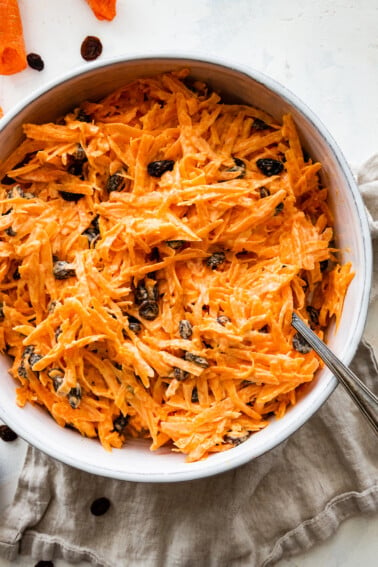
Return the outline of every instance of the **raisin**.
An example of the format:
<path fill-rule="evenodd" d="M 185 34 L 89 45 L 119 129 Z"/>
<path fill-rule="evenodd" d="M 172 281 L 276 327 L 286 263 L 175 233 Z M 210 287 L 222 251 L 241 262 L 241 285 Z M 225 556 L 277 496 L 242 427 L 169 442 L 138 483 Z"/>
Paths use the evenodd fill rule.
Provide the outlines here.
<path fill-rule="evenodd" d="M 87 237 L 89 244 L 93 243 L 99 238 L 100 234 L 99 225 L 99 221 L 98 223 L 99 216 L 97 215 L 91 222 L 90 226 L 85 230 L 82 234 Z"/>
<path fill-rule="evenodd" d="M 68 156 L 68 163 L 67 172 L 77 177 L 84 179 L 84 175 L 83 171 L 84 165 L 88 160 L 85 151 L 80 144 L 79 144 L 75 152 Z"/>
<path fill-rule="evenodd" d="M 120 173 L 116 173 L 108 177 L 105 187 L 106 191 L 110 192 L 115 191 L 120 191 L 124 188 L 125 184 L 125 179 Z"/>
<path fill-rule="evenodd" d="M 15 179 L 11 177 L 6 174 L 1 180 L 1 184 L 8 186 L 12 185 L 16 183 L 16 181 Z"/>
<path fill-rule="evenodd" d="M 99 38 L 92 36 L 87 36 L 83 41 L 81 45 L 81 56 L 87 61 L 91 61 L 97 59 L 101 55 L 102 51 L 102 44 Z"/>
<path fill-rule="evenodd" d="M 29 163 L 36 153 L 35 151 L 33 152 L 29 152 L 25 154 L 24 158 L 20 161 L 14 166 L 13 165 L 13 169 L 17 169 L 20 168 Z M 16 183 L 17 183 L 17 181 L 11 177 L 6 174 L 2 179 L 1 182 L 4 185 L 12 185 Z M 20 196 L 24 196 L 21 193 L 22 192 L 21 188 L 18 188 L 20 191 Z M 7 198 L 13 198 L 11 197 L 7 196 L 9 197 Z"/>
<path fill-rule="evenodd" d="M 64 379 L 64 373 L 61 369 L 57 368 L 52 368 L 54 369 L 50 369 L 47 373 L 50 379 L 52 380 L 53 384 L 54 391 L 56 392 L 59 390 L 63 383 Z"/>
<path fill-rule="evenodd" d="M 31 353 L 28 360 L 29 362 L 30 368 L 32 369 L 35 364 L 40 361 L 43 357 L 40 355 L 34 352 L 32 353 Z"/>
<path fill-rule="evenodd" d="M 72 158 L 77 162 L 78 162 L 82 163 L 87 161 L 87 156 L 85 151 L 81 144 L 78 144 L 76 148 L 76 149 L 72 155 Z"/>
<path fill-rule="evenodd" d="M 178 380 L 178 381 L 182 381 L 186 379 L 190 376 L 190 373 L 181 369 L 177 367 L 174 367 L 173 370 L 174 378 Z"/>
<path fill-rule="evenodd" d="M 321 272 L 325 272 L 328 268 L 329 264 L 329 261 L 327 260 L 322 260 L 324 261 L 320 261 L 320 268 Z"/>
<path fill-rule="evenodd" d="M 29 66 L 33 69 L 38 71 L 42 71 L 44 68 L 44 62 L 39 54 L 33 53 L 29 53 L 27 56 L 27 62 Z"/>
<path fill-rule="evenodd" d="M 25 367 L 24 362 L 22 361 L 19 366 L 17 370 L 18 376 L 21 378 L 27 379 L 28 378 L 27 371 Z"/>
<path fill-rule="evenodd" d="M 217 322 L 223 326 L 225 326 L 231 320 L 225 315 L 221 315 L 217 317 Z"/>
<path fill-rule="evenodd" d="M 158 262 L 161 260 L 159 251 L 158 247 L 153 247 L 150 254 L 149 253 L 148 258 L 149 262 Z"/>
<path fill-rule="evenodd" d="M 174 250 L 179 250 L 184 246 L 185 242 L 184 240 L 169 240 L 171 241 L 167 241 L 164 243 Z"/>
<path fill-rule="evenodd" d="M 91 116 L 86 113 L 83 109 L 79 109 L 77 113 L 76 118 L 77 121 L 89 123 L 92 119 Z"/>
<path fill-rule="evenodd" d="M 0 439 L 1 439 L 5 442 L 10 442 L 15 441 L 18 437 L 16 433 L 6 425 L 0 425 Z"/>
<path fill-rule="evenodd" d="M 281 202 L 275 207 L 274 216 L 275 216 L 279 214 L 283 211 L 284 207 L 284 203 L 282 202 Z"/>
<path fill-rule="evenodd" d="M 64 191 L 59 191 L 60 196 L 66 201 L 71 202 L 77 202 L 82 198 L 84 197 L 84 194 L 68 192 Z"/>
<path fill-rule="evenodd" d="M 270 191 L 267 187 L 263 186 L 259 188 L 260 199 L 261 198 L 265 198 L 271 195 Z"/>
<path fill-rule="evenodd" d="M 224 437 L 224 441 L 227 443 L 231 443 L 233 446 L 237 446 L 244 442 L 249 438 L 250 434 L 248 433 L 240 434 L 230 433 Z"/>
<path fill-rule="evenodd" d="M 155 320 L 159 313 L 159 307 L 157 302 L 153 300 L 146 300 L 144 301 L 143 301 L 139 308 L 139 315 L 143 318 L 147 320 Z"/>
<path fill-rule="evenodd" d="M 219 266 L 225 262 L 225 256 L 224 252 L 214 252 L 211 256 L 207 258 L 206 263 L 208 267 L 209 267 L 213 270 L 217 269 L 218 267 Z"/>
<path fill-rule="evenodd" d="M 149 295 L 144 280 L 140 280 L 137 285 L 137 286 L 134 291 L 134 299 L 136 304 L 139 305 L 143 302 L 149 299 Z"/>
<path fill-rule="evenodd" d="M 56 279 L 61 280 L 67 279 L 76 275 L 76 273 L 75 269 L 71 267 L 71 266 L 68 262 L 64 261 L 59 261 L 59 260 L 54 262 L 53 270 L 53 274 Z"/>
<path fill-rule="evenodd" d="M 141 331 L 142 327 L 142 325 L 140 321 L 136 318 L 130 315 L 127 315 L 128 321 L 129 329 L 136 334 L 137 334 Z"/>
<path fill-rule="evenodd" d="M 307 311 L 310 317 L 311 322 L 315 325 L 319 325 L 319 310 L 310 305 L 306 307 L 306 311 Z"/>
<path fill-rule="evenodd" d="M 67 398 L 70 405 L 73 409 L 77 409 L 79 407 L 81 399 L 81 389 L 80 385 L 76 385 L 78 386 L 71 388 L 67 395 Z"/>
<path fill-rule="evenodd" d="M 309 353 L 312 349 L 310 345 L 302 335 L 298 332 L 293 336 L 292 344 L 294 349 L 303 354 L 305 354 Z"/>
<path fill-rule="evenodd" d="M 231 172 L 237 172 L 240 174 L 235 178 L 242 178 L 245 176 L 246 172 L 246 165 L 244 161 L 238 158 L 233 158 L 235 165 L 231 168 L 226 171 Z"/>
<path fill-rule="evenodd" d="M 194 387 L 192 391 L 191 398 L 191 402 L 193 403 L 197 403 L 199 402 L 198 391 L 197 387 Z"/>
<path fill-rule="evenodd" d="M 261 119 L 257 118 L 255 118 L 253 123 L 252 125 L 252 129 L 257 131 L 261 130 L 265 130 L 270 128 L 270 126 L 265 122 Z"/>
<path fill-rule="evenodd" d="M 187 361 L 194 363 L 203 368 L 207 368 L 209 367 L 209 363 L 206 358 L 194 354 L 190 352 L 185 352 L 184 358 Z"/>
<path fill-rule="evenodd" d="M 93 515 L 98 516 L 104 515 L 108 510 L 111 504 L 108 498 L 104 497 L 102 497 L 93 501 L 90 507 L 90 510 Z"/>
<path fill-rule="evenodd" d="M 192 326 L 191 324 L 188 320 L 184 319 L 179 321 L 179 333 L 182 339 L 190 339 L 192 335 Z"/>
<path fill-rule="evenodd" d="M 283 171 L 284 167 L 283 163 L 281 161 L 271 158 L 261 158 L 256 161 L 257 166 L 264 175 L 269 176 L 277 175 Z"/>
<path fill-rule="evenodd" d="M 7 191 L 6 198 L 8 199 L 12 199 L 20 197 L 20 198 L 24 198 L 24 191 L 18 184 Z"/>
<path fill-rule="evenodd" d="M 13 237 L 17 235 L 17 233 L 12 229 L 14 228 L 10 227 L 9 228 L 5 230 L 5 232 L 8 236 Z"/>
<path fill-rule="evenodd" d="M 129 420 L 129 416 L 127 415 L 125 416 L 121 413 L 118 417 L 113 420 L 113 423 L 114 431 L 116 431 L 121 434 L 127 425 Z"/>
<path fill-rule="evenodd" d="M 305 163 L 308 163 L 310 161 L 311 157 L 308 152 L 304 149 L 302 147 L 303 159 Z"/>
<path fill-rule="evenodd" d="M 148 174 L 153 177 L 159 178 L 160 177 L 166 172 L 168 171 L 172 171 L 174 167 L 174 163 L 176 163 L 172 160 L 157 160 L 159 161 L 154 161 L 149 163 L 147 167 Z"/>

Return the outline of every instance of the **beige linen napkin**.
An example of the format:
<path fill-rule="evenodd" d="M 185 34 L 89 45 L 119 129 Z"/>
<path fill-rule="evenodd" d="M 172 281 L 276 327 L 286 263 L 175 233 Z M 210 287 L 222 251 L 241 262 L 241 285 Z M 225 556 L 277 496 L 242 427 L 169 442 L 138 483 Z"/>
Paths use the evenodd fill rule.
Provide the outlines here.
<path fill-rule="evenodd" d="M 378 511 L 378 440 L 342 388 L 338 387 L 320 411 L 288 440 L 275 449 L 246 465 L 215 477 L 174 484 L 149 484 L 114 481 L 80 472 L 53 460 L 33 448 L 29 448 L 14 500 L 0 520 L 0 555 L 13 561 L 19 554 L 29 554 L 36 560 L 50 560 L 61 557 L 72 563 L 83 559 L 102 567 L 248 567 L 270 567 L 282 557 L 293 555 L 308 549 L 315 543 L 331 536 L 343 520 L 353 515 Z M 372 235 L 378 238 L 378 155 L 367 162 L 357 177 L 369 210 Z M 373 350 L 367 342 L 362 341 L 353 363 L 354 370 L 372 388 L 377 389 L 378 372 Z M 378 295 L 378 278 L 376 274 L 373 295 Z M 375 241 L 375 257 L 378 253 L 378 241 Z"/>

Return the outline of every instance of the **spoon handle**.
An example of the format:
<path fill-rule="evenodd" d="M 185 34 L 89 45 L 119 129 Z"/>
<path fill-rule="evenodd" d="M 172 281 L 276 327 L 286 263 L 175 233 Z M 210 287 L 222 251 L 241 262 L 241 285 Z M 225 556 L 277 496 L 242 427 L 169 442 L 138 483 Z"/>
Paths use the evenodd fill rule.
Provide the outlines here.
<path fill-rule="evenodd" d="M 292 325 L 306 340 L 345 388 L 353 400 L 359 408 L 374 430 L 378 435 L 378 398 L 352 371 L 341 362 L 318 336 L 293 312 L 292 319 Z"/>

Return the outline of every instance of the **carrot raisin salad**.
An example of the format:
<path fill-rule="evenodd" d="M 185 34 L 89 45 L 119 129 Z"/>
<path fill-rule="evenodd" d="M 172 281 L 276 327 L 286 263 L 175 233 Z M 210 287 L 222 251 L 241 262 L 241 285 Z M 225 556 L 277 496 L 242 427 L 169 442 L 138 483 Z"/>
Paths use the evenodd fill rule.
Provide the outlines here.
<path fill-rule="evenodd" d="M 237 445 L 268 424 L 269 416 L 281 417 L 296 401 L 301 385 L 312 381 L 321 362 L 290 325 L 294 310 L 321 336 L 332 318 L 338 321 L 347 287 L 352 278 L 351 264 L 339 265 L 333 243 L 332 214 L 327 204 L 327 188 L 322 186 L 318 176 L 321 165 L 304 155 L 292 117 L 286 114 L 281 125 L 260 110 L 244 105 L 226 104 L 202 82 L 189 80 L 187 69 L 132 82 L 97 103 L 86 102 L 55 123 L 24 125 L 25 139 L 1 166 L 0 221 L 0 346 L 13 360 L 10 372 L 18 383 L 17 403 L 22 406 L 28 402 L 44 406 L 59 425 L 73 427 L 85 436 L 98 438 L 106 449 L 123 446 L 129 437 L 150 438 L 152 451 L 166 444 L 195 461 Z"/>

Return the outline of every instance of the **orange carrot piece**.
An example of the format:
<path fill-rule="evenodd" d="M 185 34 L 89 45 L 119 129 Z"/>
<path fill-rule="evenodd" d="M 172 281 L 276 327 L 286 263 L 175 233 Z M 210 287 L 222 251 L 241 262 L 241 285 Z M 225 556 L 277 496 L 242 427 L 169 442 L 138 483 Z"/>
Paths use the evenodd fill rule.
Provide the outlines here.
<path fill-rule="evenodd" d="M 0 0 L 0 74 L 5 75 L 10 75 L 18 72 L 24 69 L 27 64 L 22 25 L 21 18 L 18 5 L 17 0 Z"/>
<path fill-rule="evenodd" d="M 97 19 L 101 20 L 105 20 L 112 21 L 116 15 L 116 0 L 87 0 L 88 5 L 89 4 Z"/>

